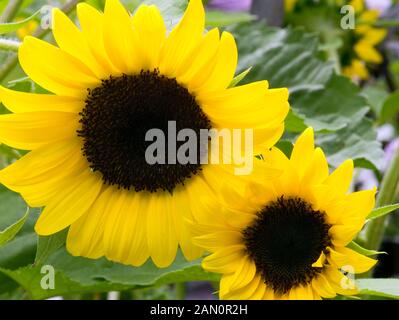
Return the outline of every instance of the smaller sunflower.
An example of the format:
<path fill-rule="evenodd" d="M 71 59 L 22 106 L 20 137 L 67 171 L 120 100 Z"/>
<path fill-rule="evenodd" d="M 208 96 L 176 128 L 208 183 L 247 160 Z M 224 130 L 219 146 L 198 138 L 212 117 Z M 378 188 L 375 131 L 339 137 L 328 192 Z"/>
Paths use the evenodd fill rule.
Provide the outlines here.
<path fill-rule="evenodd" d="M 331 298 L 337 295 L 353 295 L 357 293 L 353 280 L 342 272 L 359 273 L 365 272 L 375 265 L 376 260 L 366 257 L 347 247 L 354 237 L 362 228 L 368 215 L 374 206 L 376 189 L 347 193 L 351 182 L 353 170 L 353 161 L 347 160 L 329 176 L 328 164 L 321 148 L 314 148 L 314 137 L 313 130 L 309 128 L 298 139 L 289 160 L 279 149 L 274 148 L 264 156 L 261 166 L 266 163 L 280 169 L 281 175 L 277 178 L 266 181 L 259 175 L 256 182 L 249 183 L 247 191 L 242 194 L 231 191 L 224 196 L 225 203 L 221 213 L 197 224 L 190 224 L 197 236 L 193 240 L 195 244 L 212 253 L 203 260 L 203 268 L 209 271 L 222 274 L 219 294 L 221 299 L 310 299 Z"/>
<path fill-rule="evenodd" d="M 383 63 L 383 57 L 375 47 L 383 41 L 387 34 L 387 30 L 383 28 L 377 28 L 373 26 L 378 20 L 380 13 L 378 10 L 367 10 L 367 9 L 363 0 L 353 0 L 348 3 L 354 7 L 356 15 L 356 28 L 350 33 L 349 40 L 351 49 L 345 54 L 342 55 L 342 73 L 351 78 L 357 78 L 363 80 L 367 80 L 369 77 L 369 72 L 366 64 L 377 65 Z"/>

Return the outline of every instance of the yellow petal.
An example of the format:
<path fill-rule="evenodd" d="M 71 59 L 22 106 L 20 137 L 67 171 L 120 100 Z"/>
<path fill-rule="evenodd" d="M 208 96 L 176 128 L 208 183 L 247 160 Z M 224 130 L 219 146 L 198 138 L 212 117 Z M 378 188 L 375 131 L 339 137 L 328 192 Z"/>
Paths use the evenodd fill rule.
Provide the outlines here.
<path fill-rule="evenodd" d="M 120 73 L 116 67 L 112 64 L 105 50 L 103 35 L 104 23 L 104 15 L 89 5 L 85 3 L 79 3 L 77 6 L 77 13 L 82 30 L 83 35 L 85 38 L 88 45 L 93 56 L 97 61 L 99 65 L 101 65 L 103 70 L 108 71 L 109 75 L 117 75 Z"/>
<path fill-rule="evenodd" d="M 334 250 L 330 248 L 330 260 L 339 268 L 346 266 L 348 266 L 352 269 L 354 273 L 363 273 L 367 271 L 373 267 L 377 262 L 377 260 L 372 259 L 361 254 L 351 249 L 344 247 L 336 247 Z"/>
<path fill-rule="evenodd" d="M 10 112 L 18 113 L 44 111 L 56 111 L 65 112 L 78 113 L 84 108 L 84 99 L 54 95 L 30 93 L 10 90 L 1 86 L 0 87 L 0 101 Z"/>
<path fill-rule="evenodd" d="M 23 113 L 0 115 L 0 142 L 18 149 L 31 150 L 52 142 L 76 136 L 76 132 L 79 126 L 79 122 L 78 115 L 73 113 L 57 112 L 44 112 Z"/>
<path fill-rule="evenodd" d="M 187 87 L 190 92 L 196 92 L 199 87 L 201 87 L 211 74 L 214 68 L 216 62 L 215 57 L 218 51 L 220 39 L 219 29 L 215 28 L 206 33 L 206 34 L 193 50 L 191 54 L 186 57 L 184 62 L 179 66 L 179 70 L 177 70 L 177 81 Z"/>
<path fill-rule="evenodd" d="M 266 288 L 267 290 L 266 286 L 262 280 L 260 280 L 258 284 L 258 286 L 254 292 L 248 299 L 253 300 L 263 300 L 263 298 L 265 294 Z"/>
<path fill-rule="evenodd" d="M 155 265 L 161 268 L 169 266 L 175 258 L 178 244 L 174 224 L 171 207 L 171 197 L 170 193 L 160 194 L 161 195 L 155 194 L 151 195 L 150 205 L 148 210 L 147 219 L 147 241 L 150 255 Z"/>
<path fill-rule="evenodd" d="M 244 257 L 246 258 L 242 259 L 241 264 L 237 270 L 236 271 L 233 279 L 230 286 L 230 290 L 237 290 L 245 286 L 251 282 L 254 278 L 256 274 L 256 267 L 254 262 L 248 257 Z"/>
<path fill-rule="evenodd" d="M 313 153 L 313 156 L 311 161 L 307 166 L 305 170 L 302 178 L 303 184 L 310 185 L 314 185 L 323 183 L 327 179 L 329 172 L 328 163 L 323 151 L 319 148 L 316 148 Z"/>
<path fill-rule="evenodd" d="M 256 294 L 260 284 L 264 285 L 262 279 L 260 275 L 256 275 L 247 285 L 237 290 L 232 290 L 227 293 L 223 296 L 221 296 L 221 299 L 236 300 L 244 300 L 251 299 L 252 296 Z"/>
<path fill-rule="evenodd" d="M 109 198 L 109 205 L 106 209 L 108 217 L 106 221 L 106 225 L 104 233 L 104 245 L 107 258 L 114 261 L 135 266 L 140 266 L 148 259 L 149 255 L 146 239 L 146 222 L 148 206 L 148 198 L 139 193 L 118 190 L 117 188 L 114 188 L 112 197 Z"/>
<path fill-rule="evenodd" d="M 60 190 L 58 194 L 51 199 L 41 214 L 35 226 L 35 231 L 40 235 L 50 235 L 62 230 L 69 226 L 87 212 L 96 199 L 101 189 L 103 183 L 100 177 L 92 172 L 92 171 L 88 169 L 83 172 L 69 188 Z"/>
<path fill-rule="evenodd" d="M 69 229 L 66 245 L 68 252 L 75 256 L 82 256 L 94 259 L 98 259 L 105 254 L 105 251 L 103 243 L 103 237 L 105 225 L 107 219 L 108 213 L 106 209 L 111 197 L 113 191 L 113 187 L 109 187 L 101 193 L 87 213 L 86 213 L 71 225 Z"/>
<path fill-rule="evenodd" d="M 153 5 L 149 6 L 145 5 L 141 5 L 137 10 L 133 17 L 132 23 L 137 32 L 140 44 L 145 50 L 144 58 L 145 62 L 143 63 L 144 67 L 150 70 L 158 68 L 160 51 L 166 39 L 166 28 L 162 17 L 157 7 Z"/>
<path fill-rule="evenodd" d="M 326 184 L 330 186 L 334 190 L 338 193 L 345 194 L 348 190 L 350 186 L 352 179 L 353 171 L 354 167 L 353 162 L 352 160 L 347 160 L 341 164 L 326 180 Z"/>
<path fill-rule="evenodd" d="M 177 209 L 172 212 L 173 216 L 173 220 L 180 247 L 184 256 L 186 260 L 191 261 L 200 257 L 203 253 L 204 249 L 197 246 L 193 244 L 192 240 L 193 234 L 195 230 L 193 228 L 189 228 L 186 222 L 187 220 L 191 221 L 195 221 L 192 214 L 192 207 L 193 205 L 190 201 L 189 195 L 186 188 L 179 188 L 174 194 L 172 201 L 174 202 L 173 206 Z M 195 228 L 199 227 L 199 223 L 194 223 Z M 201 229 L 199 234 L 203 234 Z"/>
<path fill-rule="evenodd" d="M 231 284 L 235 277 L 236 276 L 232 273 L 228 273 L 230 274 L 223 274 L 220 281 L 219 286 L 219 295 L 221 299 L 227 294 L 231 291 Z M 244 259 L 244 257 L 241 258 Z M 240 261 L 237 262 L 240 263 Z"/>
<path fill-rule="evenodd" d="M 348 76 L 350 78 L 358 78 L 362 80 L 367 80 L 369 77 L 369 73 L 364 61 L 362 61 L 358 59 L 353 59 L 350 66 L 348 66 L 344 67 L 342 71 L 344 75 Z"/>
<path fill-rule="evenodd" d="M 344 202 L 345 212 L 342 216 L 342 223 L 349 225 L 354 225 L 362 227 L 367 217 L 375 206 L 375 200 L 376 188 L 369 190 L 364 190 L 352 193 L 346 196 Z"/>
<path fill-rule="evenodd" d="M 263 300 L 275 300 L 275 297 L 274 292 L 270 287 L 266 287 L 265 285 L 265 294 L 264 292 Z"/>
<path fill-rule="evenodd" d="M 91 70 L 99 79 L 107 77 L 109 74 L 94 58 L 83 34 L 65 14 L 60 9 L 56 8 L 53 11 L 53 27 L 52 31 L 55 39 L 59 47 L 64 51 L 79 60 Z"/>
<path fill-rule="evenodd" d="M 236 271 L 239 267 L 238 263 L 243 254 L 244 246 L 242 245 L 237 245 L 233 246 L 230 246 L 220 250 L 208 256 L 203 260 L 202 264 L 203 268 L 211 272 L 222 273 L 232 273 Z"/>
<path fill-rule="evenodd" d="M 322 268 L 324 265 L 324 263 L 326 259 L 325 254 L 322 252 L 319 257 L 317 261 L 312 264 L 312 267 L 318 268 Z"/>
<path fill-rule="evenodd" d="M 364 40 L 360 40 L 354 47 L 354 49 L 357 55 L 360 59 L 365 61 L 368 62 L 378 64 L 382 63 L 383 59 L 382 55 L 373 47 L 373 45 L 368 42 Z"/>
<path fill-rule="evenodd" d="M 203 86 L 198 89 L 199 97 L 208 93 L 217 91 L 225 89 L 229 86 L 234 76 L 237 66 L 238 59 L 238 55 L 236 43 L 233 35 L 227 32 L 223 32 L 220 42 L 219 50 L 215 58 L 216 62 L 214 69 L 212 73 Z"/>
<path fill-rule="evenodd" d="M 322 274 L 318 274 L 312 281 L 312 285 L 313 289 L 317 292 L 317 294 L 325 298 L 332 298 L 336 296 L 336 292 L 335 291 L 331 286 L 329 282 L 326 277 Z"/>
<path fill-rule="evenodd" d="M 375 45 L 376 45 L 383 41 L 386 36 L 388 31 L 385 29 L 379 28 L 381 29 L 372 28 L 366 33 L 362 39 L 363 40 L 374 46 Z"/>
<path fill-rule="evenodd" d="M 183 17 L 177 26 L 172 31 L 166 41 L 161 54 L 160 69 L 161 74 L 163 74 L 172 78 L 178 76 L 177 71 L 185 60 L 192 52 L 193 49 L 197 47 L 198 44 L 201 40 L 205 25 L 205 11 L 201 0 L 191 0 Z"/>
<path fill-rule="evenodd" d="M 330 228 L 329 232 L 332 237 L 332 243 L 336 246 L 345 246 L 350 242 L 353 240 L 357 233 L 359 233 L 361 226 L 353 225 L 335 225 Z"/>
<path fill-rule="evenodd" d="M 290 290 L 289 295 L 289 299 L 292 300 L 312 300 L 314 299 L 313 290 L 311 286 L 310 285 L 306 285 L 304 286 L 300 285 L 300 286 L 294 288 Z"/>
<path fill-rule="evenodd" d="M 212 122 L 221 127 L 244 128 L 256 128 L 268 124 L 274 126 L 283 122 L 289 111 L 288 94 L 288 90 L 284 88 L 268 90 L 266 81 L 252 83 L 246 85 L 225 90 L 201 97 L 199 97 L 201 106 Z"/>
<path fill-rule="evenodd" d="M 121 73 L 137 73 L 143 68 L 142 61 L 141 50 L 138 44 L 138 37 L 132 26 L 131 19 L 128 12 L 124 7 L 119 0 L 106 0 L 104 15 L 104 27 L 103 31 L 104 39 L 104 46 L 108 57 Z"/>
<path fill-rule="evenodd" d="M 307 128 L 299 137 L 295 143 L 292 152 L 291 156 L 291 160 L 292 164 L 298 171 L 299 176 L 302 176 L 306 169 L 312 161 L 314 149 L 314 133 L 313 128 Z"/>
<path fill-rule="evenodd" d="M 80 154 L 81 145 L 79 140 L 74 138 L 46 145 L 30 152 L 14 163 L 0 171 L 0 182 L 12 190 L 21 194 L 25 201 L 32 207 L 41 207 L 45 205 L 65 186 L 74 181 L 75 177 L 87 167 L 87 163 Z"/>
<path fill-rule="evenodd" d="M 342 274 L 336 267 L 332 266 L 326 269 L 324 274 L 326 277 L 330 285 L 335 292 L 342 295 L 355 295 L 359 292 L 358 291 L 353 280 Z"/>
<path fill-rule="evenodd" d="M 19 60 L 22 68 L 31 79 L 44 88 L 58 95 L 62 95 L 84 98 L 87 93 L 87 88 L 95 87 L 100 83 L 99 79 L 81 62 L 67 53 L 41 40 L 29 36 L 24 38 L 24 42 L 19 49 Z"/>
<path fill-rule="evenodd" d="M 221 231 L 200 236 L 193 239 L 193 243 L 210 251 L 214 251 L 220 248 L 227 246 L 241 244 L 242 240 L 242 236 L 239 232 L 235 231 Z"/>

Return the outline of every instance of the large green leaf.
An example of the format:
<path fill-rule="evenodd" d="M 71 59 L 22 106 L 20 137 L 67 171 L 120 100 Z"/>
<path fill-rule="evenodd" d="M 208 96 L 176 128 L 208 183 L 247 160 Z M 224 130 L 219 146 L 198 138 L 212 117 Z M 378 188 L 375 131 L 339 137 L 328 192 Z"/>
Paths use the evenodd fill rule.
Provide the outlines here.
<path fill-rule="evenodd" d="M 360 279 L 355 282 L 360 290 L 360 294 L 365 295 L 369 295 L 388 298 L 399 299 L 399 279 Z"/>
<path fill-rule="evenodd" d="M 23 218 L 26 213 L 27 206 L 25 202 L 21 199 L 19 195 L 4 188 L 4 187 L 0 186 L 0 230 L 3 230 L 14 224 L 17 221 Z"/>
<path fill-rule="evenodd" d="M 385 100 L 381 110 L 380 121 L 382 123 L 384 123 L 388 122 L 397 125 L 397 116 L 399 113 L 399 91 L 397 91 L 391 95 Z"/>
<path fill-rule="evenodd" d="M 159 269 L 150 261 L 141 267 L 137 268 L 107 261 L 106 259 L 92 260 L 78 257 L 74 257 L 68 254 L 63 247 L 53 254 L 44 264 L 54 267 L 55 273 L 55 288 L 52 290 L 43 290 L 40 284 L 43 275 L 41 272 L 42 265 L 29 266 L 14 270 L 1 268 L 0 272 L 8 276 L 25 288 L 33 299 L 42 299 L 57 295 L 87 292 L 98 292 L 116 290 L 132 289 L 136 288 L 161 285 L 171 283 L 191 281 L 217 281 L 220 276 L 204 271 L 200 265 L 200 261 L 187 262 L 179 252 L 175 262 L 170 267 L 163 269 Z"/>
<path fill-rule="evenodd" d="M 329 157 L 329 162 L 335 167 L 347 159 L 351 159 L 355 160 L 355 166 L 374 169 L 374 165 L 378 167 L 380 165 L 384 155 L 381 145 L 381 143 L 376 140 L 376 132 L 373 127 L 372 121 L 366 118 L 351 118 L 352 122 L 346 127 L 335 132 L 323 135 L 319 134 L 317 137 L 317 143 L 323 147 L 323 149 Z"/>
<path fill-rule="evenodd" d="M 40 265 L 46 260 L 48 259 L 50 255 L 56 251 L 64 245 L 66 241 L 67 234 L 68 228 L 53 235 L 47 236 L 39 236 L 38 239 L 36 255 L 35 259 L 35 263 Z"/>
<path fill-rule="evenodd" d="M 181 18 L 187 6 L 188 2 L 187 0 L 175 1 L 153 0 L 145 0 L 140 3 L 149 4 L 153 4 L 157 6 L 161 12 L 163 17 L 165 21 L 166 27 L 170 30 Z"/>
<path fill-rule="evenodd" d="M 261 23 L 240 24 L 240 25 L 231 29 L 236 37 L 239 50 L 239 72 L 251 67 L 251 71 L 243 81 L 246 82 L 267 79 L 272 87 L 288 87 L 290 92 L 290 99 L 292 111 L 287 118 L 286 125 L 287 130 L 296 133 L 301 131 L 307 126 L 312 126 L 317 132 L 318 142 L 325 150 L 332 165 L 336 166 L 346 158 L 354 158 L 357 166 L 372 168 L 378 165 L 382 155 L 381 145 L 376 142 L 376 133 L 371 123 L 366 117 L 369 108 L 366 99 L 361 95 L 358 87 L 345 77 L 334 74 L 333 65 L 321 59 L 319 54 L 317 38 L 304 32 L 300 29 L 281 29 L 271 28 Z"/>
<path fill-rule="evenodd" d="M 33 226 L 37 217 L 37 210 L 31 210 L 30 214 L 26 219 L 24 224 L 12 240 L 0 247 L 0 267 L 13 270 L 25 266 L 34 262 L 36 247 L 37 237 L 33 230 Z M 18 220 L 23 219 L 27 206 L 18 194 L 11 192 L 0 186 L 0 229 L 6 228 L 14 223 Z M 13 296 L 16 291 L 18 291 L 17 284 L 4 275 L 0 273 L 0 295 Z"/>

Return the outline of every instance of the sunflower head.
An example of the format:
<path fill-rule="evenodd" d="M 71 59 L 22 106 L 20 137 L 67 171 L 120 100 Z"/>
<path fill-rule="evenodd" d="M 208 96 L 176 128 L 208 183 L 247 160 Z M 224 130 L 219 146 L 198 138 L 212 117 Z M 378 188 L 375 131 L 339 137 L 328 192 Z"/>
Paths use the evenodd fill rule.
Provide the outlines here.
<path fill-rule="evenodd" d="M 357 291 L 353 281 L 348 275 L 366 272 L 377 262 L 347 247 L 362 228 L 368 215 L 374 206 L 375 189 L 348 193 L 353 171 L 353 161 L 347 160 L 330 175 L 325 155 L 320 148 L 314 148 L 313 129 L 308 129 L 298 138 L 289 159 L 276 147 L 264 156 L 264 161 L 280 170 L 281 174 L 276 179 L 263 179 L 260 174 L 255 181 L 250 183 L 245 193 L 241 194 L 233 191 L 225 192 L 224 206 L 217 219 L 206 219 L 199 224 L 192 226 L 198 236 L 194 238 L 194 243 L 212 253 L 203 260 L 203 267 L 208 271 L 222 273 L 219 295 L 223 299 L 310 299 L 331 298 L 337 295 L 355 295 Z"/>
<path fill-rule="evenodd" d="M 289 109 L 287 88 L 269 90 L 267 80 L 230 88 L 236 70 L 238 56 L 236 44 L 232 34 L 215 29 L 205 32 L 205 11 L 201 0 L 191 0 L 180 22 L 169 32 L 157 6 L 142 5 L 131 15 L 118 0 L 106 0 L 103 13 L 84 3 L 77 4 L 78 28 L 59 8 L 53 11 L 53 34 L 57 46 L 30 36 L 25 37 L 19 51 L 19 62 L 26 74 L 41 87 L 47 90 L 49 94 L 38 94 L 13 91 L 0 86 L 0 100 L 12 113 L 0 116 L 0 142 L 17 149 L 30 150 L 28 154 L 0 172 L 0 183 L 21 194 L 31 207 L 44 207 L 34 229 L 41 235 L 49 235 L 68 228 L 67 248 L 72 254 L 92 258 L 106 257 L 111 260 L 135 266 L 141 265 L 150 257 L 159 268 L 172 264 L 179 246 L 187 259 L 199 258 L 203 250 L 192 244 L 190 232 L 183 225 L 184 219 L 194 219 L 203 198 L 210 199 L 223 180 L 235 186 L 243 183 L 233 174 L 232 165 L 210 165 L 201 159 L 201 141 L 198 137 L 202 130 L 253 129 L 253 148 L 269 148 L 277 142 L 284 130 L 284 121 Z M 155 138 L 149 134 L 153 129 L 164 134 L 159 137 L 161 158 L 149 163 L 146 154 Z M 187 143 L 193 151 L 194 159 L 184 157 Z M 190 136 L 181 135 L 181 129 L 190 129 Z M 176 161 L 181 151 L 186 162 Z"/>

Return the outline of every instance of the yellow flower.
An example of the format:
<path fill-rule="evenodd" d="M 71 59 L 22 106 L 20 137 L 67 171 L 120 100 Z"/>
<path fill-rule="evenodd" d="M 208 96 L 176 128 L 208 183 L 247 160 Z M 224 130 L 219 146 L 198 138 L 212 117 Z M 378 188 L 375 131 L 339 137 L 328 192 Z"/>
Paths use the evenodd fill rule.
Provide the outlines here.
<path fill-rule="evenodd" d="M 357 59 L 352 60 L 350 68 L 351 72 L 348 72 L 348 67 L 343 69 L 343 74 L 351 74 L 351 77 L 357 77 L 364 80 L 368 79 L 369 74 L 365 67 L 363 67 L 365 63 L 380 64 L 384 61 L 382 56 L 375 47 L 376 46 L 383 41 L 387 34 L 387 30 L 382 28 L 377 28 L 373 27 L 373 24 L 378 21 L 379 14 L 379 10 L 366 10 L 363 1 L 359 0 L 355 7 L 358 14 L 356 27 L 355 30 L 355 38 L 358 38 L 357 42 L 353 45 L 353 50 L 357 57 Z M 361 59 L 362 65 L 357 61 Z"/>
<path fill-rule="evenodd" d="M 145 160 L 145 136 L 149 129 L 158 128 L 166 132 L 169 121 L 176 121 L 177 129 L 188 128 L 198 133 L 201 129 L 220 128 L 254 128 L 254 147 L 272 147 L 281 136 L 289 106 L 287 89 L 269 89 L 266 80 L 229 89 L 237 64 L 237 48 L 233 36 L 227 32 L 220 33 L 216 28 L 204 34 L 205 14 L 201 0 L 191 0 L 183 18 L 169 34 L 157 6 L 141 5 L 132 17 L 118 0 L 107 0 L 103 14 L 84 2 L 76 7 L 81 29 L 77 28 L 67 16 L 57 9 L 53 13 L 53 34 L 58 47 L 32 37 L 26 37 L 19 51 L 19 62 L 30 78 L 53 94 L 37 94 L 17 92 L 0 87 L 0 100 L 14 114 L 0 115 L 0 141 L 12 147 L 32 151 L 10 166 L 0 171 L 0 182 L 12 190 L 20 193 L 31 207 L 45 207 L 34 228 L 39 235 L 50 235 L 69 227 L 67 249 L 74 255 L 96 258 L 104 256 L 111 260 L 137 266 L 141 265 L 150 257 L 159 268 L 172 264 L 179 245 L 187 260 L 201 256 L 202 250 L 191 243 L 191 236 L 183 224 L 184 219 L 193 219 L 202 200 L 210 197 L 221 183 L 239 184 L 241 179 L 233 175 L 232 166 L 199 164 L 148 164 Z"/>
<path fill-rule="evenodd" d="M 221 299 L 310 299 L 331 298 L 337 295 L 353 295 L 357 293 L 353 280 L 339 271 L 362 273 L 370 269 L 377 262 L 346 247 L 362 228 L 368 215 L 374 206 L 375 189 L 351 193 L 347 193 L 351 182 L 353 167 L 353 161 L 347 160 L 330 175 L 328 165 L 322 150 L 314 147 L 313 129 L 308 129 L 297 139 L 290 160 L 279 149 L 273 148 L 264 158 L 267 163 L 278 168 L 283 173 L 277 178 L 267 181 L 258 176 L 256 182 L 250 183 L 246 192 L 241 194 L 235 191 L 225 192 L 225 205 L 220 214 L 190 227 L 197 233 L 194 242 L 212 253 L 203 260 L 203 266 L 206 270 L 222 274 L 219 294 Z"/>
<path fill-rule="evenodd" d="M 284 7 L 286 12 L 291 12 L 294 8 L 298 0 L 284 0 Z"/>
<path fill-rule="evenodd" d="M 356 59 L 353 59 L 351 65 L 347 66 L 342 69 L 342 73 L 346 76 L 350 78 L 357 78 L 361 80 L 367 80 L 369 77 L 369 73 L 367 68 L 364 62 L 360 60 Z"/>

